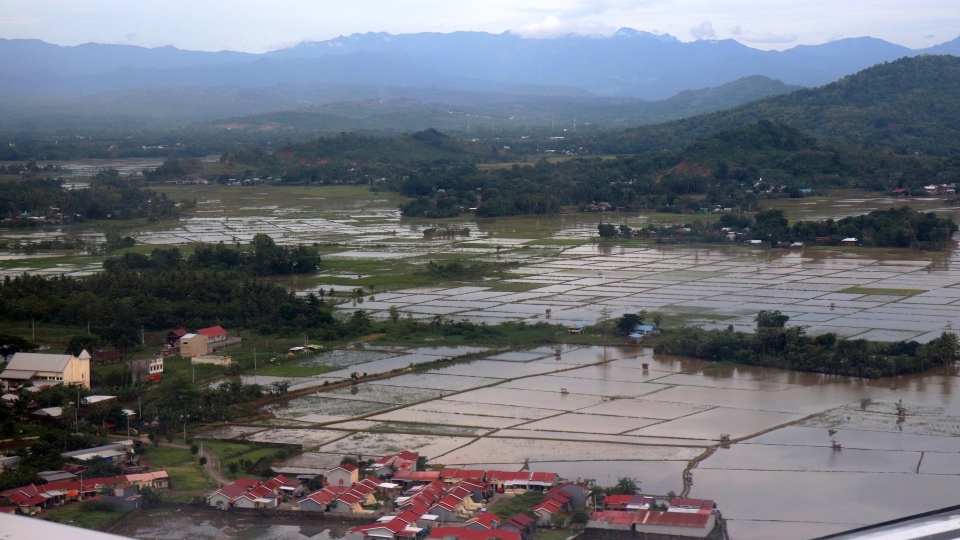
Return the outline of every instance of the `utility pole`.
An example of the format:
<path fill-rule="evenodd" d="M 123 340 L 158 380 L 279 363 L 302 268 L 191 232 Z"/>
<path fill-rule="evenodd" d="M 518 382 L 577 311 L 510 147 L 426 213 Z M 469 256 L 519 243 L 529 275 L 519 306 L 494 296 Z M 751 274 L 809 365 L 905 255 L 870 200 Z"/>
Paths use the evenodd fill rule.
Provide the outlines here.
<path fill-rule="evenodd" d="M 80 404 L 80 393 L 78 389 L 77 396 L 77 400 L 75 408 L 75 419 L 76 433 L 79 434 L 79 430 L 78 411 Z"/>
<path fill-rule="evenodd" d="M 255 384 L 258 384 L 257 365 L 257 356 L 256 349 L 254 346 L 254 368 L 255 380 Z"/>
<path fill-rule="evenodd" d="M 87 324 L 88 337 L 92 336 L 91 335 L 90 326 L 90 322 L 88 319 Z"/>
<path fill-rule="evenodd" d="M 35 339 L 35 319 L 32 319 L 32 338 Z"/>
<path fill-rule="evenodd" d="M 196 383 L 195 382 L 195 364 L 192 358 L 191 359 L 192 378 L 192 382 Z"/>
<path fill-rule="evenodd" d="M 142 326 L 141 329 L 141 340 L 142 344 L 145 344 L 145 333 L 144 326 Z"/>
<path fill-rule="evenodd" d="M 143 423 L 142 408 L 141 398 L 142 397 L 138 396 L 138 417 L 140 420 L 141 424 Z"/>

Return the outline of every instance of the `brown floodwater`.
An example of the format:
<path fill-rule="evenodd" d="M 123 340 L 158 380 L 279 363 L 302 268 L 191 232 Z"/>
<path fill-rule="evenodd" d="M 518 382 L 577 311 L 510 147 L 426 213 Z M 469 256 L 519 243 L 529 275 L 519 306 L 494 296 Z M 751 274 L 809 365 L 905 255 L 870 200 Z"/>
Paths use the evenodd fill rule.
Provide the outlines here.
<path fill-rule="evenodd" d="M 111 533 L 132 538 L 148 540 L 179 540 L 183 539 L 200 540 L 324 540 L 342 538 L 347 529 L 355 525 L 318 519 L 264 518 L 253 516 L 239 517 L 228 512 L 216 513 L 203 511 L 149 510 L 131 514 L 123 519 L 118 526 L 111 529 Z"/>

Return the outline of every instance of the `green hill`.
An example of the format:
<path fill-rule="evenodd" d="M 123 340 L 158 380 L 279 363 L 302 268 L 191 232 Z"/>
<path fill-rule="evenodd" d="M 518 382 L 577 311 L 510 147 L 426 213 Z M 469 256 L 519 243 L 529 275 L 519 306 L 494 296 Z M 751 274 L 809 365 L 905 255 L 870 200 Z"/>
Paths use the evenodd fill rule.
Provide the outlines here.
<path fill-rule="evenodd" d="M 819 88 L 800 90 L 786 95 L 770 97 L 741 105 L 732 109 L 652 126 L 642 127 L 596 139 L 593 150 L 599 152 L 628 153 L 679 148 L 698 138 L 760 120 L 785 122 L 815 136 L 855 145 L 889 148 L 898 153 L 952 155 L 960 153 L 960 58 L 952 56 L 920 56 L 877 65 Z"/>

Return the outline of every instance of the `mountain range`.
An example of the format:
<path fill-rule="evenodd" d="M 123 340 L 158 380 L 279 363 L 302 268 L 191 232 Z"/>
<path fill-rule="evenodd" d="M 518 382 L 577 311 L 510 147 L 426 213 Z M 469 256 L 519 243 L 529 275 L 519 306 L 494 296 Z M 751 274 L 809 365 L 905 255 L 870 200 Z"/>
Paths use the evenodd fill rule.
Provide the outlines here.
<path fill-rule="evenodd" d="M 86 44 L 75 46 L 59 46 L 36 40 L 0 40 L 0 94 L 90 94 L 135 88 L 212 87 L 264 88 L 280 84 L 363 85 L 377 87 L 431 87 L 464 91 L 576 97 L 594 96 L 662 100 L 686 90 L 714 87 L 748 76 L 761 75 L 795 86 L 819 86 L 878 63 L 925 54 L 960 54 L 960 38 L 931 48 L 915 50 L 870 37 L 844 39 L 820 45 L 799 46 L 783 51 L 761 51 L 732 40 L 683 42 L 669 35 L 657 35 L 625 28 L 608 37 L 570 35 L 551 39 L 526 39 L 508 32 L 500 34 L 473 32 L 401 34 L 367 33 L 308 43 L 262 54 L 190 51 L 170 47 L 146 48 L 127 45 Z"/>

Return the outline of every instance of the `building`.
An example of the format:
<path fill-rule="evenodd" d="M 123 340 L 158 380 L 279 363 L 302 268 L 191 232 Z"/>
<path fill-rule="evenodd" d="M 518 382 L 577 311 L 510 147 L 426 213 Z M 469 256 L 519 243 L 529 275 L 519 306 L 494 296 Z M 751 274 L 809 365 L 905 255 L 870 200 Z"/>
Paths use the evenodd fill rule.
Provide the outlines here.
<path fill-rule="evenodd" d="M 16 353 L 8 364 L 6 369 L 0 374 L 0 379 L 7 388 L 20 388 L 28 386 L 44 387 L 62 384 L 67 385 L 75 385 L 90 389 L 90 355 L 84 351 L 79 356 L 31 353 Z"/>
<path fill-rule="evenodd" d="M 702 538 L 708 536 L 716 526 L 716 516 L 709 514 L 640 510 L 635 515 L 633 523 L 633 530 L 638 533 L 696 537 Z"/>
<path fill-rule="evenodd" d="M 392 478 L 393 482 L 413 483 L 417 482 L 428 483 L 432 483 L 440 478 L 440 471 L 430 470 L 426 471 L 400 470 Z"/>
<path fill-rule="evenodd" d="M 497 529 L 501 523 L 501 519 L 496 515 L 489 512 L 483 512 L 466 521 L 465 528 L 476 530 L 490 530 Z"/>
<path fill-rule="evenodd" d="M 195 365 L 198 364 L 204 364 L 213 365 L 228 366 L 232 364 L 232 358 L 228 356 L 208 355 L 199 355 L 191 357 L 191 363 Z"/>
<path fill-rule="evenodd" d="M 635 512 L 616 510 L 606 510 L 592 513 L 587 524 L 587 528 L 614 530 L 622 530 L 629 531 L 633 530 L 633 522 L 636 514 Z"/>
<path fill-rule="evenodd" d="M 845 238 L 841 240 L 841 244 L 845 246 L 856 246 L 858 241 L 858 239 L 857 238 L 849 237 L 850 238 Z"/>
<path fill-rule="evenodd" d="M 213 347 L 226 341 L 228 337 L 228 333 L 225 329 L 218 325 L 219 326 L 210 327 L 197 330 L 196 334 L 202 335 L 206 337 L 210 346 Z"/>
<path fill-rule="evenodd" d="M 175 330 L 168 333 L 165 339 L 165 343 L 171 348 L 175 349 L 180 347 L 180 339 L 189 333 L 186 330 L 181 328 L 182 329 Z"/>
<path fill-rule="evenodd" d="M 217 507 L 224 510 L 229 508 L 233 505 L 237 498 L 258 486 L 258 482 L 247 478 L 241 478 L 224 486 L 207 496 L 207 501 L 210 506 Z"/>
<path fill-rule="evenodd" d="M 533 531 L 537 521 L 523 513 L 521 513 L 514 516 L 501 524 L 498 532 L 508 531 L 511 532 L 515 532 L 519 535 L 525 535 Z"/>
<path fill-rule="evenodd" d="M 434 540 L 520 540 L 520 533 L 506 530 L 473 530 L 460 527 L 442 527 L 431 530 L 428 539 Z"/>
<path fill-rule="evenodd" d="M 714 500 L 695 499 L 683 498 L 672 498 L 669 502 L 668 512 L 695 513 L 718 513 L 718 507 Z"/>
<path fill-rule="evenodd" d="M 650 325 L 636 325 L 634 328 L 634 332 L 643 336 L 651 335 L 655 335 L 659 334 L 659 330 L 656 326 Z"/>
<path fill-rule="evenodd" d="M 372 512 L 362 507 L 376 504 L 375 494 L 379 486 L 380 482 L 372 478 L 367 478 L 355 484 L 348 490 L 340 495 L 329 507 L 328 512 L 346 514 L 368 514 Z"/>
<path fill-rule="evenodd" d="M 369 525 L 363 525 L 352 528 L 345 534 L 345 540 L 389 540 L 414 539 L 422 537 L 423 528 L 419 526 L 418 522 L 422 515 L 418 511 L 408 510 L 396 516 L 385 516 L 376 523 Z"/>
<path fill-rule="evenodd" d="M 129 362 L 132 379 L 134 383 L 143 382 L 160 382 L 164 368 L 164 362 L 162 357 L 156 357 L 158 358 L 133 360 Z"/>
<path fill-rule="evenodd" d="M 180 345 L 180 355 L 183 357 L 190 357 L 207 355 L 210 352 L 207 335 L 189 333 L 182 336 L 179 341 Z"/>
<path fill-rule="evenodd" d="M 561 513 L 571 511 L 571 504 L 570 506 L 571 496 L 564 491 L 559 490 L 550 492 L 541 502 L 532 508 L 533 513 L 537 516 L 537 524 L 541 526 L 551 526 L 553 516 Z"/>
<path fill-rule="evenodd" d="M 324 512 L 328 511 L 329 506 L 342 494 L 346 492 L 348 488 L 336 486 L 327 486 L 320 490 L 314 492 L 307 496 L 298 503 L 298 507 L 301 511 Z"/>
<path fill-rule="evenodd" d="M 221 325 L 197 330 L 196 334 L 203 335 L 207 338 L 210 352 L 215 352 L 221 349 L 241 344 L 242 339 L 238 337 L 230 337 L 227 331 L 221 327 Z"/>
<path fill-rule="evenodd" d="M 586 484 L 582 483 L 568 481 L 557 485 L 548 491 L 548 496 L 556 492 L 563 492 L 570 496 L 569 504 L 571 508 L 582 507 L 586 507 L 590 495 L 590 491 Z"/>
<path fill-rule="evenodd" d="M 120 478 L 134 485 L 139 489 L 148 488 L 155 489 L 169 489 L 170 485 L 168 472 L 164 471 L 155 471 L 143 473 L 123 475 Z"/>
<path fill-rule="evenodd" d="M 126 458 L 134 453 L 134 444 L 132 440 L 123 440 L 115 443 L 93 448 L 61 453 L 61 457 L 66 460 L 87 461 L 94 460 L 111 461 L 115 463 L 122 463 Z"/>
<path fill-rule="evenodd" d="M 419 457 L 419 453 L 408 451 L 402 451 L 395 454 L 385 456 L 376 461 L 372 466 L 368 468 L 367 473 L 381 478 L 392 477 L 400 471 L 415 471 Z"/>
<path fill-rule="evenodd" d="M 20 460 L 20 456 L 0 456 L 0 474 L 8 473 L 15 470 L 19 464 Z"/>
<path fill-rule="evenodd" d="M 137 493 L 137 488 L 133 484 L 127 483 L 115 486 L 110 494 L 101 495 L 101 500 L 117 506 L 126 512 L 140 510 L 142 506 L 142 501 L 143 497 Z"/>
<path fill-rule="evenodd" d="M 116 349 L 104 349 L 102 350 L 95 350 L 92 356 L 91 363 L 93 365 L 103 365 L 105 364 L 122 362 L 125 356 L 122 350 Z"/>
<path fill-rule="evenodd" d="M 359 481 L 359 469 L 354 465 L 347 463 L 332 469 L 328 472 L 327 479 L 330 486 L 351 487 Z"/>

